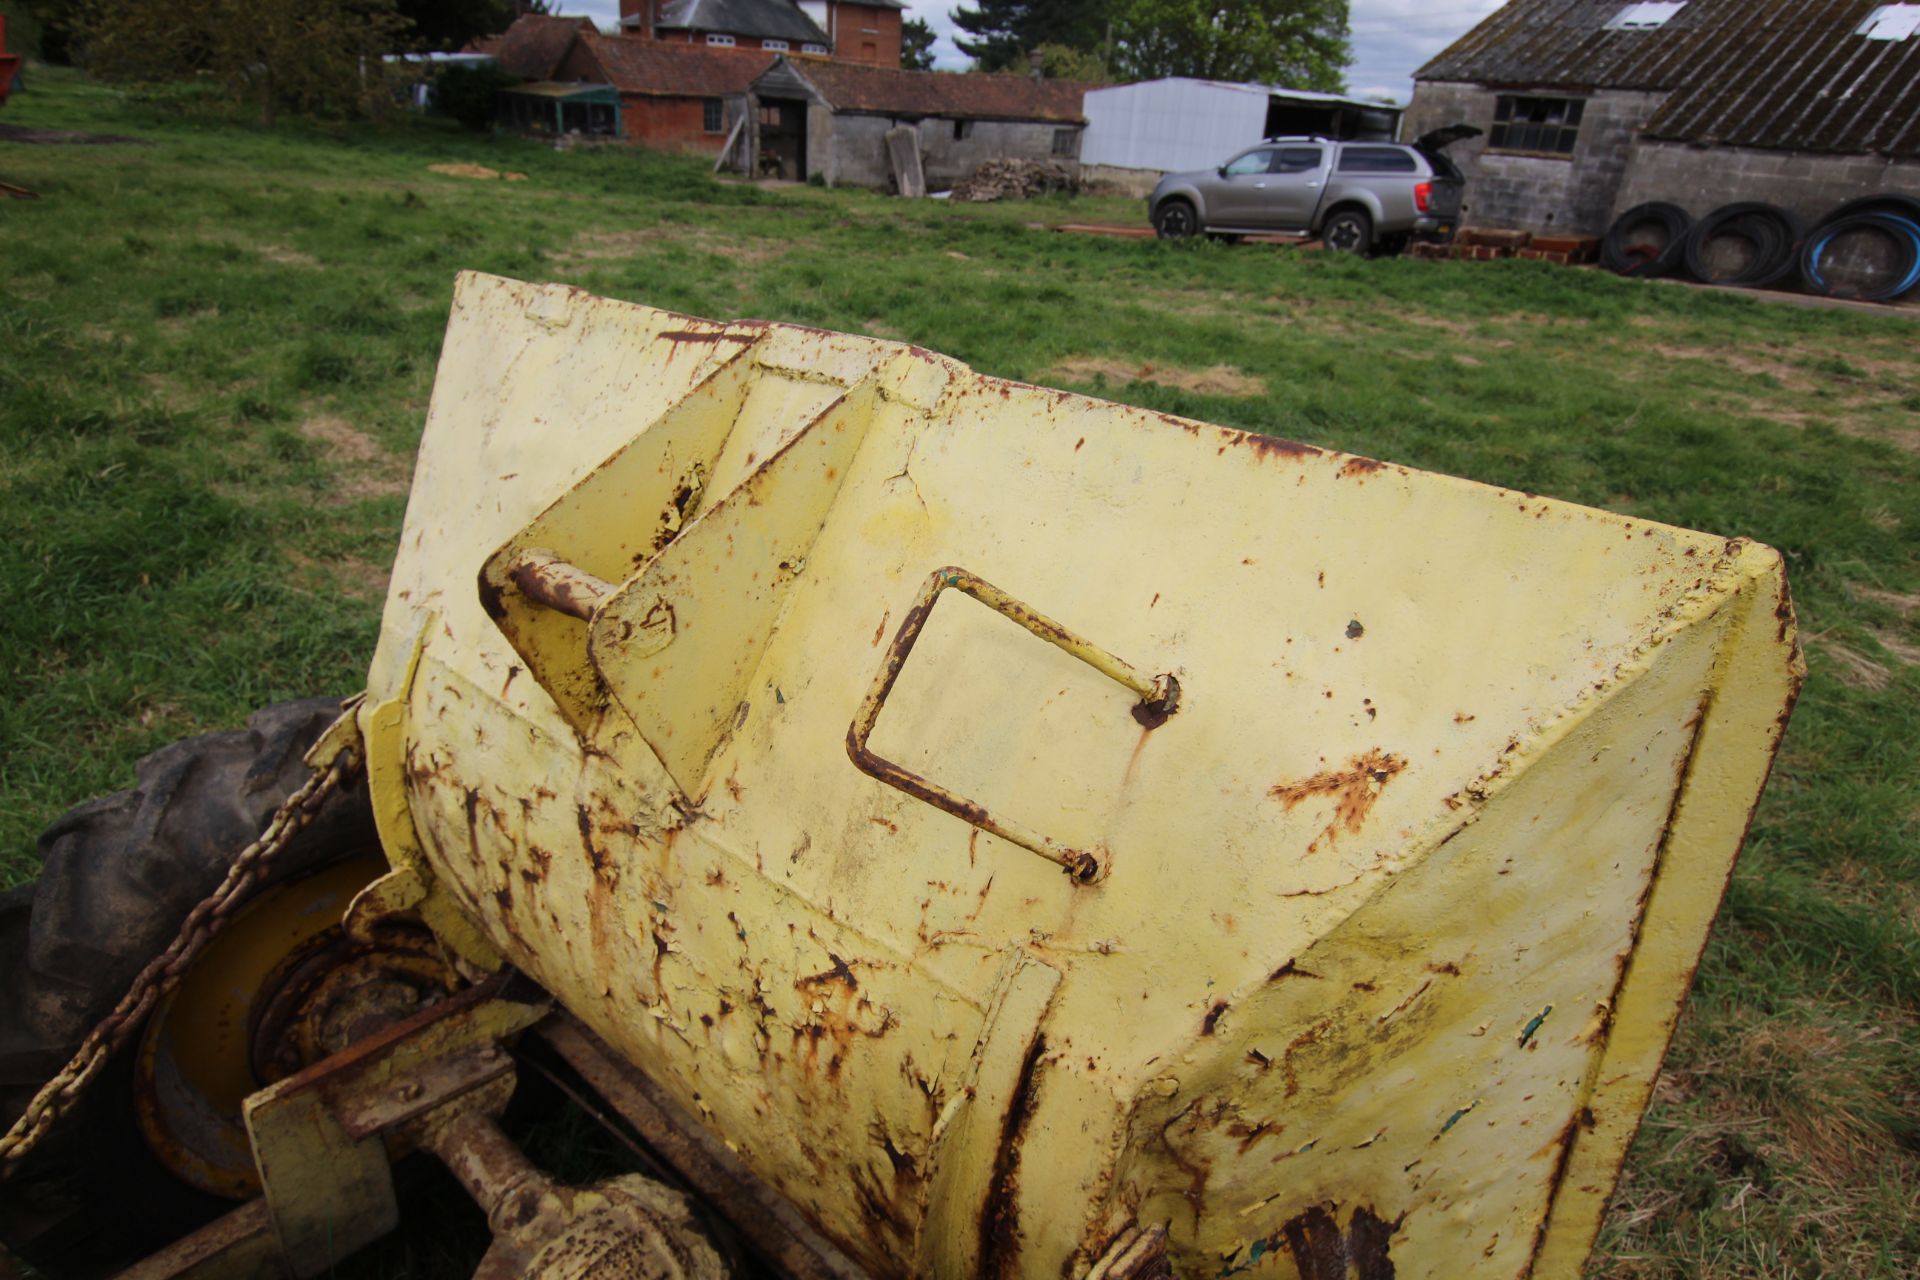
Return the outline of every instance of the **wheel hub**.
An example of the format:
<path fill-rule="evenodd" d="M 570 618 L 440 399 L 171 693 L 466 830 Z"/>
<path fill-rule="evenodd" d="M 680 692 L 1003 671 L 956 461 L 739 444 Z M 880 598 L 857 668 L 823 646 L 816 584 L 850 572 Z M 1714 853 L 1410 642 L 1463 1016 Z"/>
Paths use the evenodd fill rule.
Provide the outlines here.
<path fill-rule="evenodd" d="M 354 895 L 387 868 L 378 856 L 361 856 L 335 864 L 300 880 L 267 890 L 237 915 L 155 1010 L 142 1035 L 134 1068 L 134 1108 L 141 1132 L 159 1159 L 182 1180 L 210 1194 L 242 1199 L 259 1193 L 259 1181 L 241 1114 L 247 1096 L 444 997 L 458 983 L 427 930 L 408 924 L 382 924 L 368 943 L 348 939 L 339 923 Z"/>

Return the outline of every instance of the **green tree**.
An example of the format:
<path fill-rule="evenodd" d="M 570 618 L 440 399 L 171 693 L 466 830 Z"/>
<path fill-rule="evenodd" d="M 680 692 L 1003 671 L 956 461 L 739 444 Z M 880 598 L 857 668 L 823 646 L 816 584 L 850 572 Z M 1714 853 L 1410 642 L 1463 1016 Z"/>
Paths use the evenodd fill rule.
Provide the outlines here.
<path fill-rule="evenodd" d="M 504 71 L 492 64 L 466 65 L 456 63 L 442 68 L 433 83 L 432 105 L 435 110 L 475 132 L 487 132 L 492 129 L 497 115 L 497 99 L 501 91 L 521 82 L 521 78 Z"/>
<path fill-rule="evenodd" d="M 8 0 L 0 8 L 10 19 L 8 34 L 9 51 L 16 53 L 30 53 L 45 61 L 64 65 L 72 61 L 72 44 L 76 19 L 76 0 Z"/>
<path fill-rule="evenodd" d="M 1091 83 L 1111 83 L 1114 77 L 1102 51 L 1093 49 L 1081 49 L 1059 44 L 1047 43 L 1036 47 L 1041 57 L 1041 73 L 1044 78 Z"/>
<path fill-rule="evenodd" d="M 505 31 L 520 12 L 514 0 L 396 0 L 396 11 L 412 25 L 407 44 L 413 49 L 444 51 L 458 50 L 475 37 Z"/>
<path fill-rule="evenodd" d="M 393 101 L 383 73 L 382 56 L 400 47 L 407 25 L 391 0 L 87 0 L 79 28 L 89 70 L 105 79 L 144 84 L 191 81 L 218 86 L 231 104 L 252 109 L 269 127 L 281 113 L 340 118 L 375 114 Z"/>
<path fill-rule="evenodd" d="M 974 59 L 980 71 L 1025 70 L 1028 51 L 1050 43 L 1082 50 L 1094 50 L 1104 42 L 1114 0 L 977 0 L 974 7 L 959 6 L 949 14 L 958 26 L 973 37 L 955 39 L 960 50 Z"/>
<path fill-rule="evenodd" d="M 925 21 L 917 18 L 909 18 L 902 23 L 902 67 L 909 70 L 929 71 L 934 68 L 933 46 L 936 38 L 935 34 Z"/>
<path fill-rule="evenodd" d="M 1212 0 L 1118 0 L 1114 28 L 1113 68 L 1126 80 L 1177 76 L 1286 85 L 1290 87 L 1338 92 L 1344 88 L 1345 69 L 1351 60 L 1348 0 L 1245 0 L 1230 4 Z"/>

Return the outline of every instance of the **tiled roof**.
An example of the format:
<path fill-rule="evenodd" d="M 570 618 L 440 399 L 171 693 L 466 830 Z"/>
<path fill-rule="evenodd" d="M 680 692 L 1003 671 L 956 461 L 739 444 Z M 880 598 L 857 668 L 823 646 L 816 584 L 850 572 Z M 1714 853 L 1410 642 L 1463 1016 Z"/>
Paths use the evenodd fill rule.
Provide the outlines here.
<path fill-rule="evenodd" d="M 925 116 L 1083 123 L 1083 93 L 1099 85 L 1056 80 L 1037 80 L 1025 75 L 905 71 L 840 61 L 807 60 L 791 61 L 788 65 L 837 110 L 918 117 Z"/>
<path fill-rule="evenodd" d="M 721 97 L 744 92 L 748 85 L 775 62 L 777 55 L 761 51 L 659 42 L 647 39 L 582 33 L 579 40 L 604 72 L 608 82 L 623 93 L 657 96 Z"/>
<path fill-rule="evenodd" d="M 481 38 L 469 43 L 464 51 L 491 54 L 502 70 L 525 79 L 543 81 L 551 79 L 571 45 L 576 34 L 596 31 L 593 22 L 588 18 L 530 14 L 518 18 L 505 33 Z"/>
<path fill-rule="evenodd" d="M 1920 33 L 1905 39 L 1872 39 L 1858 32 L 1880 5 L 1876 0 L 1690 0 L 1655 28 L 1611 28 L 1631 5 L 1583 0 L 1512 0 L 1419 70 L 1415 79 L 1578 90 L 1606 88 L 1672 91 L 1643 130 L 1646 136 L 1699 143 L 1828 152 L 1920 155 Z"/>
<path fill-rule="evenodd" d="M 731 34 L 825 44 L 829 38 L 825 32 L 790 0 L 669 0 L 659 8 L 655 21 L 656 27 Z"/>

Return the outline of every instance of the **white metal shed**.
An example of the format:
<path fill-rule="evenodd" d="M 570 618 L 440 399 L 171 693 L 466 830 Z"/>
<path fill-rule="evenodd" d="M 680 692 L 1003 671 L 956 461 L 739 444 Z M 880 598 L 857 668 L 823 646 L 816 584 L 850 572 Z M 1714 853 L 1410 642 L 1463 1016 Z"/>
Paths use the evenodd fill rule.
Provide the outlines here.
<path fill-rule="evenodd" d="M 1237 150 L 1269 135 L 1315 133 L 1344 138 L 1391 139 L 1396 132 L 1401 107 L 1339 95 L 1265 85 L 1232 83 L 1183 78 L 1168 78 L 1087 91 L 1084 97 L 1085 129 L 1081 152 L 1082 164 L 1164 172 L 1200 168 L 1220 163 Z"/>

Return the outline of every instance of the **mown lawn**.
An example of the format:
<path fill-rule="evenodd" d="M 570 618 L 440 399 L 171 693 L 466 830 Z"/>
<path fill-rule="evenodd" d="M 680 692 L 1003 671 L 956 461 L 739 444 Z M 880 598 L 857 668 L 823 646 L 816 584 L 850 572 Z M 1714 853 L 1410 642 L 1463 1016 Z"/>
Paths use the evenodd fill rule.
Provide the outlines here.
<path fill-rule="evenodd" d="M 0 146 L 0 178 L 41 191 L 41 201 L 0 201 L 0 774 L 0 886 L 33 876 L 35 833 L 70 804 L 128 783 L 134 758 L 180 735 L 235 724 L 260 702 L 356 687 L 368 658 L 456 269 L 558 281 L 709 317 L 764 317 L 908 340 L 1004 374 L 1774 544 L 1787 554 L 1812 673 L 1591 1273 L 1612 1278 L 1920 1275 L 1920 452 L 1920 325 L 1908 319 L 1809 310 L 1529 263 L 1353 262 L 1293 250 L 1087 239 L 1030 228 L 1037 221 L 1138 220 L 1138 202 L 1114 200 L 973 206 L 712 182 L 702 164 L 625 151 L 558 152 L 424 124 L 331 133 L 290 126 L 272 133 L 179 118 L 60 73 L 36 70 L 0 122 L 137 135 L 146 146 Z M 417 1235 L 386 1248 L 361 1274 L 449 1274 L 462 1241 Z M 510 183 L 436 174 L 442 162 L 525 173 Z"/>

